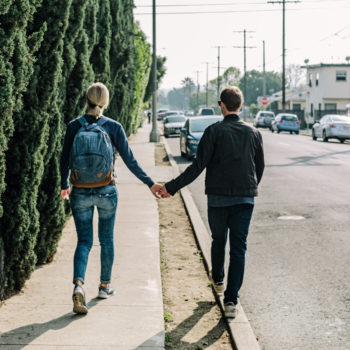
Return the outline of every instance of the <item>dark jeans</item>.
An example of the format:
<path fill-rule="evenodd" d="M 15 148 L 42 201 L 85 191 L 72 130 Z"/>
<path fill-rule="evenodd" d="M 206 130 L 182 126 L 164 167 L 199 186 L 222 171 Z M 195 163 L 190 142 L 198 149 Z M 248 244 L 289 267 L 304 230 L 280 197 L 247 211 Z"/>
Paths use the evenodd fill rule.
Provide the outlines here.
<path fill-rule="evenodd" d="M 224 295 L 224 302 L 232 302 L 237 303 L 238 293 L 241 287 L 243 280 L 245 264 L 245 254 L 247 247 L 247 237 L 250 223 L 254 206 L 250 204 L 240 204 L 226 207 L 208 207 L 208 220 L 212 235 L 211 259 L 212 263 L 212 277 L 215 282 L 220 282 L 224 280 L 225 250 L 228 232 L 229 232 L 230 250 L 230 258 L 227 282 L 227 286 Z"/>
<path fill-rule="evenodd" d="M 84 283 L 89 254 L 93 243 L 93 218 L 94 208 L 96 205 L 98 212 L 98 235 L 101 248 L 100 254 L 101 268 L 100 279 L 101 283 L 110 283 L 112 268 L 114 257 L 114 227 L 118 198 L 118 194 L 116 186 L 112 185 L 108 185 L 100 188 L 78 188 L 74 187 L 70 197 L 71 206 L 76 228 L 78 239 L 77 245 L 74 257 L 74 271 L 73 282 L 79 280 Z"/>

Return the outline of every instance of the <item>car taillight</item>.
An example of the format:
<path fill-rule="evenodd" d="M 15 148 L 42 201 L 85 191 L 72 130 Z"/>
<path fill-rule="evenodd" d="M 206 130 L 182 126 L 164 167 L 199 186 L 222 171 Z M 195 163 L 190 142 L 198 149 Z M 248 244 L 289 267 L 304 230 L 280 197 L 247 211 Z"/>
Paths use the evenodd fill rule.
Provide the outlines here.
<path fill-rule="evenodd" d="M 334 128 L 336 126 L 333 124 L 329 124 L 330 129 L 331 128 Z"/>
<path fill-rule="evenodd" d="M 282 118 L 280 121 L 281 125 L 283 122 Z"/>
<path fill-rule="evenodd" d="M 301 122 L 299 120 L 295 123 L 298 125 L 300 125 Z"/>

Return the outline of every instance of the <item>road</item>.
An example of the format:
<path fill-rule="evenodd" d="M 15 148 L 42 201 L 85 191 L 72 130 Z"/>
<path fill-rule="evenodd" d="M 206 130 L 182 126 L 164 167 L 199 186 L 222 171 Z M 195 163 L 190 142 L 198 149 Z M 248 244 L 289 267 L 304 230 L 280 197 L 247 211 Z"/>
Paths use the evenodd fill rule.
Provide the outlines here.
<path fill-rule="evenodd" d="M 311 137 L 302 135 L 274 134 L 266 130 L 261 130 L 264 142 L 266 168 L 257 199 L 248 239 L 248 245 L 245 280 L 241 292 L 240 300 L 259 340 L 263 350 L 350 350 L 350 180 L 350 143 L 340 144 L 337 140 L 326 143 L 312 141 Z M 204 193 L 204 173 L 189 186 L 202 217 L 207 225 L 206 200 Z M 168 142 L 181 170 L 185 169 L 190 162 L 180 157 L 178 138 L 170 138 Z M 281 220 L 287 216 L 298 216 L 304 218 L 299 220 Z"/>

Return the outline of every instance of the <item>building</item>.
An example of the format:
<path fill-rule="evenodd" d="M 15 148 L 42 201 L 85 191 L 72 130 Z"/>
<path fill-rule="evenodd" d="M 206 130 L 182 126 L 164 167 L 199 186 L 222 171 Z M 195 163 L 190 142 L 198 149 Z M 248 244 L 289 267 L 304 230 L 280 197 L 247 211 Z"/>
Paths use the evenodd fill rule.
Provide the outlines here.
<path fill-rule="evenodd" d="M 298 87 L 300 88 L 286 89 L 285 104 L 285 109 L 289 111 L 304 111 L 306 107 L 306 87 Z M 283 110 L 282 103 L 282 91 L 278 91 L 270 96 L 268 96 L 268 100 L 269 104 L 273 103 L 273 102 L 277 103 L 276 108 L 278 110 Z M 261 97 L 258 101 L 259 105 L 261 104 Z"/>
<path fill-rule="evenodd" d="M 307 69 L 307 81 L 306 104 L 306 113 L 312 120 L 319 120 L 324 115 L 329 113 L 338 114 L 345 114 L 347 104 L 349 104 L 350 96 L 350 64 L 322 64 L 308 65 L 301 67 Z"/>

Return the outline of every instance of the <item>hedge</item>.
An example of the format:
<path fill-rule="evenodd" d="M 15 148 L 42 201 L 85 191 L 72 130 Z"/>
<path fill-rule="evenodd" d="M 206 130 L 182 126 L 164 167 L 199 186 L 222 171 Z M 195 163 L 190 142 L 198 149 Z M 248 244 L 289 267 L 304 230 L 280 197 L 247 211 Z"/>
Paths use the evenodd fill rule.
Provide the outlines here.
<path fill-rule="evenodd" d="M 133 13 L 134 4 L 132 0 L 109 0 L 98 2 L 94 0 L 9 0 L 0 3 L 0 227 L 0 300 L 21 289 L 37 265 L 52 261 L 69 211 L 60 197 L 60 180 L 59 161 L 66 124 L 86 111 L 85 93 L 88 86 L 95 81 L 101 81 L 109 87 L 111 96 L 110 105 L 105 114 L 123 124 L 128 135 L 138 129 L 140 111 L 149 77 L 151 61 L 150 47 L 141 31 L 134 22 Z"/>

